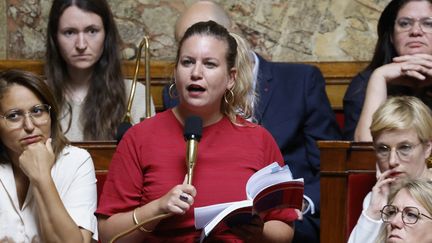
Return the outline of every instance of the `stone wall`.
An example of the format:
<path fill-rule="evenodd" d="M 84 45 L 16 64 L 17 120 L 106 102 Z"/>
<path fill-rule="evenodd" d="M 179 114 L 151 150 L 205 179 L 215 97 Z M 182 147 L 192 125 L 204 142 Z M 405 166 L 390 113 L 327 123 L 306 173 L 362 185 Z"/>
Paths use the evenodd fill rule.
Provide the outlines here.
<path fill-rule="evenodd" d="M 270 59 L 277 61 L 366 61 L 370 59 L 376 39 L 376 25 L 380 12 L 390 0 L 237 0 L 218 0 L 229 12 L 232 17 L 236 27 L 247 39 L 255 51 Z M 135 57 L 137 47 L 144 33 L 148 35 L 151 41 L 150 48 L 152 58 L 160 60 L 172 60 L 175 56 L 176 45 L 173 37 L 175 21 L 183 9 L 196 0 L 108 0 L 115 16 L 124 44 L 123 52 L 125 60 Z M 51 4 L 51 0 L 0 0 L 0 59 L 43 59 L 45 46 L 44 40 L 49 9 Z"/>

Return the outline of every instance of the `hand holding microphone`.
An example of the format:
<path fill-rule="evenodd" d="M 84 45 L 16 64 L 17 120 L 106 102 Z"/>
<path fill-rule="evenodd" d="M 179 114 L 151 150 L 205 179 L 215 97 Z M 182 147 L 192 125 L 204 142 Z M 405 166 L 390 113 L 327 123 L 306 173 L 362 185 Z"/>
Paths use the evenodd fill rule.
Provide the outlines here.
<path fill-rule="evenodd" d="M 194 203 L 194 198 L 197 192 L 194 186 L 186 183 L 187 177 L 185 176 L 183 183 L 175 186 L 167 193 L 157 201 L 161 212 L 173 214 L 183 214 L 187 212 Z"/>
<path fill-rule="evenodd" d="M 202 134 L 202 119 L 197 116 L 191 116 L 186 119 L 185 123 L 184 132 L 184 137 L 187 142 L 186 155 L 187 177 L 187 184 L 192 185 L 193 172 L 196 162 L 198 147 L 198 142 L 200 141 Z"/>
<path fill-rule="evenodd" d="M 118 234 L 112 238 L 110 242 L 114 242 L 118 239 L 126 235 L 139 228 L 151 223 L 158 222 L 163 219 L 170 217 L 175 214 L 184 214 L 194 202 L 194 198 L 196 195 L 196 191 L 192 184 L 193 172 L 196 162 L 198 147 L 198 143 L 202 135 L 202 119 L 197 116 L 190 116 L 185 120 L 184 137 L 187 143 L 186 147 L 186 159 L 187 175 L 183 183 L 175 186 L 166 194 L 156 201 L 161 212 L 156 216 L 140 222 L 137 217 L 135 208 L 133 215 L 134 222 L 138 222 L 134 226 Z M 149 233 L 153 230 L 148 230 L 144 233 Z"/>

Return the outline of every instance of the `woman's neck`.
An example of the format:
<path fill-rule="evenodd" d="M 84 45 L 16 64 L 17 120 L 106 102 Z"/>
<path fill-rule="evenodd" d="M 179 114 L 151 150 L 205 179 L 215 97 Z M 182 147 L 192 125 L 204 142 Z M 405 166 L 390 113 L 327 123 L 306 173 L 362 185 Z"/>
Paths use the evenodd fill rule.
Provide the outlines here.
<path fill-rule="evenodd" d="M 70 85 L 74 86 L 78 86 L 87 85 L 87 87 L 90 82 L 93 74 L 93 68 L 84 69 L 80 69 L 71 67 L 68 67 L 68 76 Z"/>
<path fill-rule="evenodd" d="M 177 119 L 178 119 L 183 125 L 186 119 L 186 118 L 192 115 L 198 116 L 202 119 L 203 123 L 203 127 L 205 127 L 216 123 L 222 119 L 224 115 L 222 113 L 218 112 L 211 112 L 201 111 L 197 112 L 192 110 L 189 110 L 184 107 L 180 107 L 182 106 L 180 105 L 173 108 L 173 112 Z"/>
<path fill-rule="evenodd" d="M 69 69 L 69 75 L 67 83 L 67 94 L 70 99 L 76 102 L 80 103 L 84 100 L 87 95 L 87 94 L 90 84 L 92 76 L 92 70 L 73 69 Z"/>

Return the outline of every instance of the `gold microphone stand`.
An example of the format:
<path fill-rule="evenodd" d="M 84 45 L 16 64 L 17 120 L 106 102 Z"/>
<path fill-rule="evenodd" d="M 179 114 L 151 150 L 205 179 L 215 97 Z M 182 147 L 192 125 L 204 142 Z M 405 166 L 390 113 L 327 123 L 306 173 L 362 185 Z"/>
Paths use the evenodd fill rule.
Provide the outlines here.
<path fill-rule="evenodd" d="M 139 45 L 137 56 L 135 64 L 135 69 L 131 88 L 128 102 L 127 111 L 123 120 L 125 122 L 131 123 L 131 111 L 137 83 L 141 60 L 143 46 L 145 51 L 145 82 L 146 90 L 145 88 L 146 111 L 146 118 L 151 117 L 151 90 L 150 69 L 150 65 L 149 44 L 149 40 L 146 35 L 142 40 Z"/>
<path fill-rule="evenodd" d="M 127 111 L 123 119 L 124 122 L 131 123 L 131 110 L 136 88 L 140 66 L 140 62 L 143 48 L 145 49 L 145 84 L 146 88 L 145 92 L 146 108 L 146 118 L 151 118 L 151 95 L 150 66 L 149 43 L 149 39 L 145 35 L 139 45 L 138 50 L 137 56 L 135 64 L 135 69 L 131 88 L 128 101 Z M 114 236 L 109 242 L 112 243 L 124 236 L 152 221 L 157 220 L 163 219 L 171 216 L 173 214 L 163 214 L 153 217 L 134 226 Z"/>

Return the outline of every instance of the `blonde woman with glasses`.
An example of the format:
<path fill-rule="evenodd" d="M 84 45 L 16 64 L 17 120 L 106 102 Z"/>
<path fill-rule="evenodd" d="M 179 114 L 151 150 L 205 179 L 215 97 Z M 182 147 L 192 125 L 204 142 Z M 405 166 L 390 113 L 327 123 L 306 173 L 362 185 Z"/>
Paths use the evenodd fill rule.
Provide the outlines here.
<path fill-rule="evenodd" d="M 396 187 L 406 180 L 419 178 L 432 179 L 432 174 L 427 165 L 427 160 L 431 154 L 432 136 L 432 117 L 430 109 L 421 101 L 418 98 L 410 96 L 401 96 L 388 98 L 377 110 L 372 117 L 372 123 L 370 129 L 377 158 L 377 181 L 371 192 L 365 197 L 363 204 L 363 210 L 358 221 L 349 238 L 349 242 L 375 242 L 382 224 L 380 211 L 384 206 L 388 204 L 388 197 L 391 189 Z"/>
<path fill-rule="evenodd" d="M 427 242 L 432 242 L 432 235 L 430 231 L 432 227 L 432 182 L 429 180 L 413 180 L 406 183 L 399 187 L 390 195 L 388 204 L 383 207 L 381 211 L 381 217 L 385 227 L 383 227 L 379 238 L 377 242 L 384 242 L 388 243 L 395 242 L 414 242 L 418 243 Z"/>
<path fill-rule="evenodd" d="M 58 117 L 59 111 L 54 98 L 44 81 L 32 74 L 27 72 L 12 70 L 0 72 L 0 242 L 89 242 L 97 240 L 97 221 L 93 213 L 96 209 L 96 180 L 92 159 L 87 151 L 70 145 L 61 130 Z"/>

